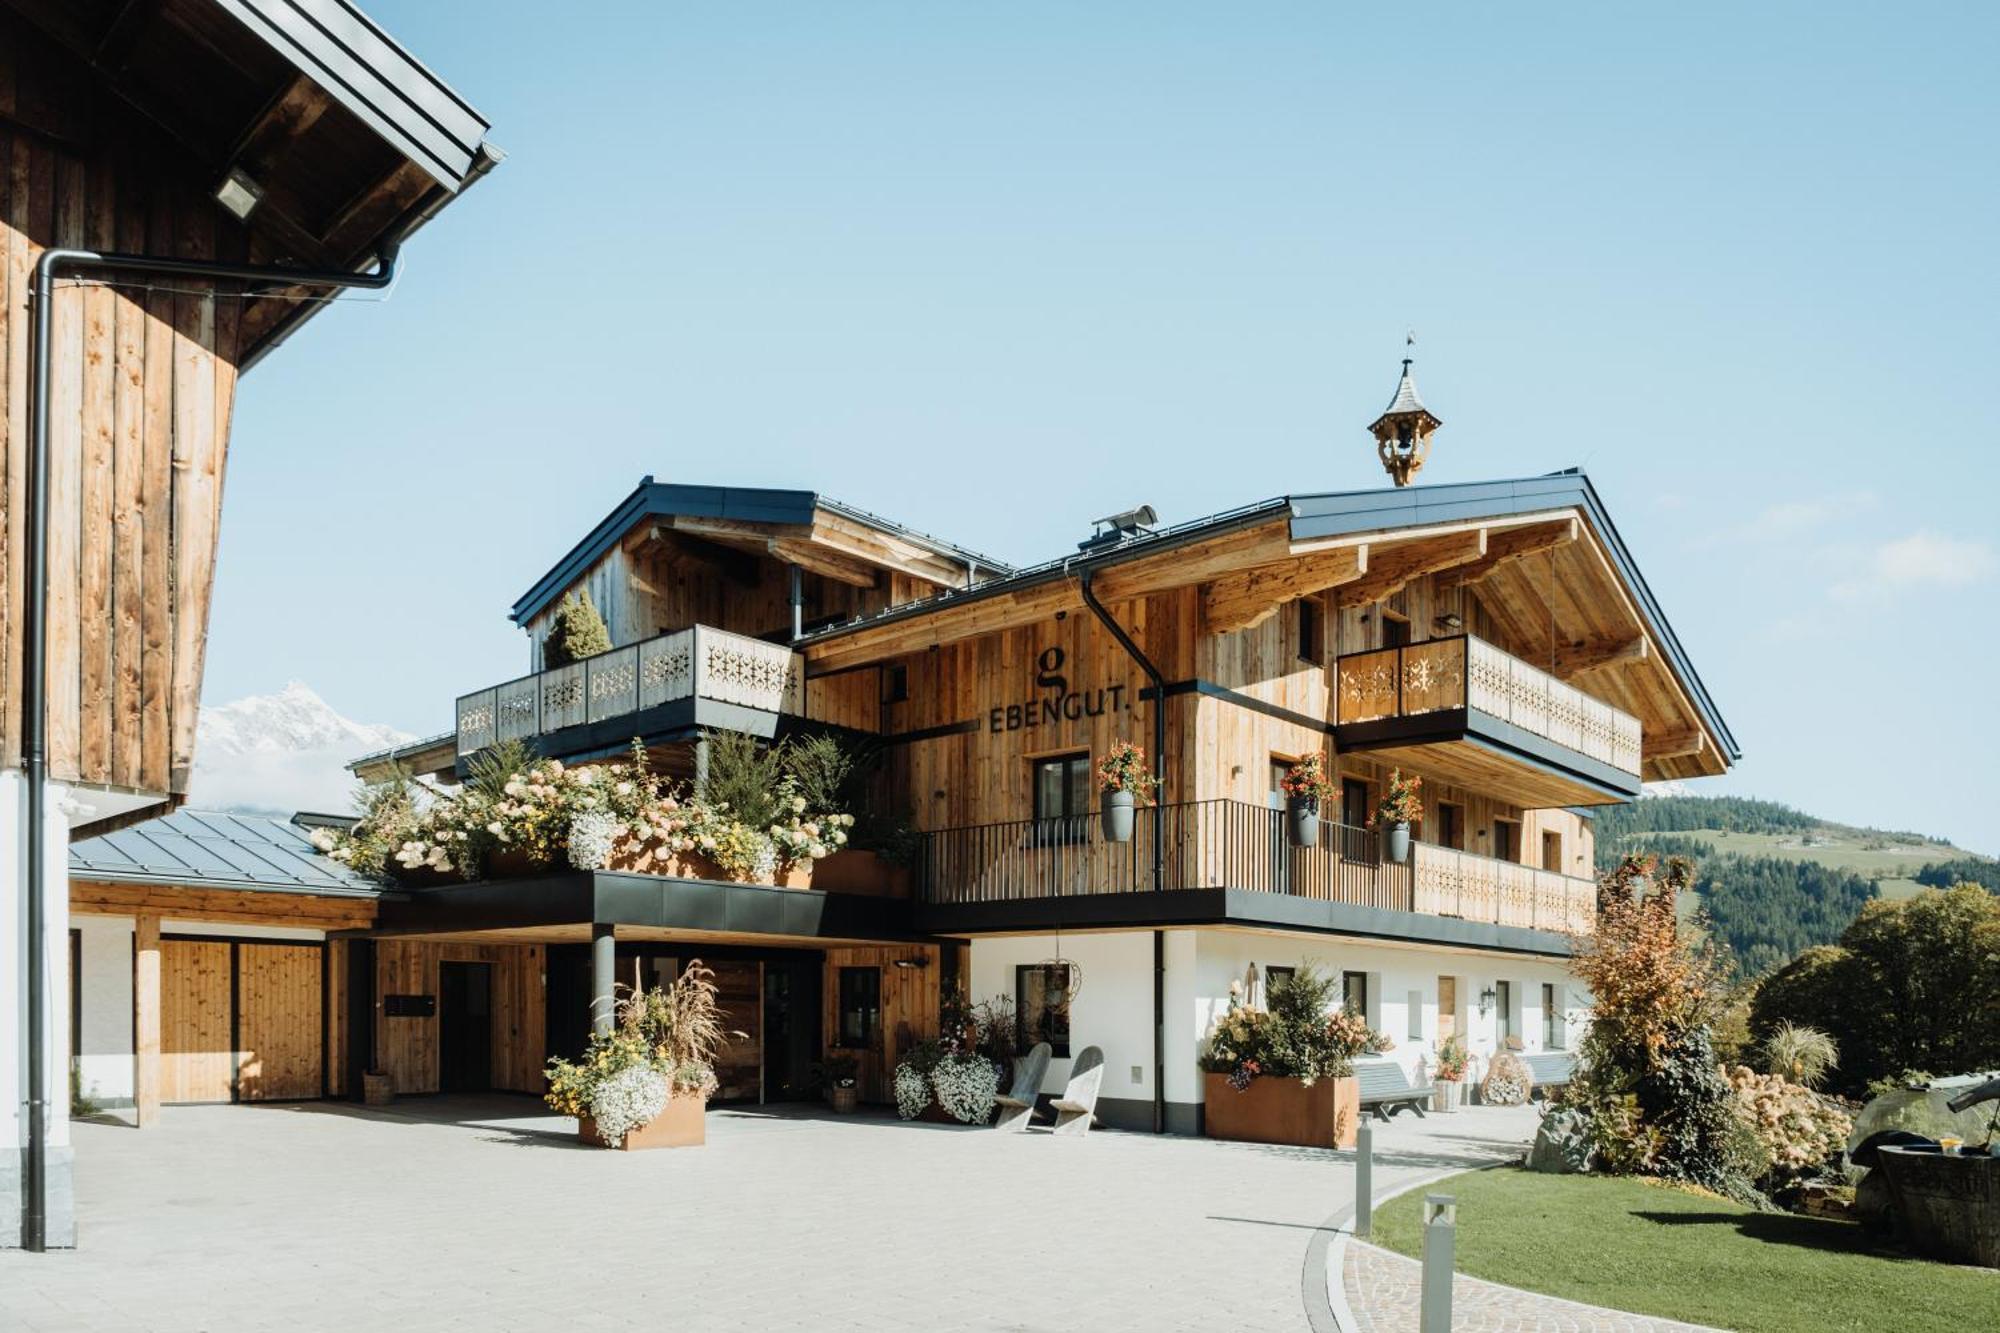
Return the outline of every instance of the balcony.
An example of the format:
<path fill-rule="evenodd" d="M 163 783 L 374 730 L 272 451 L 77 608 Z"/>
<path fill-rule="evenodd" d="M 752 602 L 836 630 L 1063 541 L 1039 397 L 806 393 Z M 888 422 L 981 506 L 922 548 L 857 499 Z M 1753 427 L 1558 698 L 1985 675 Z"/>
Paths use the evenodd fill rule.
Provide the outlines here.
<path fill-rule="evenodd" d="M 1130 843 L 1105 842 L 1095 817 L 988 824 L 926 833 L 917 872 L 917 895 L 929 929 L 1076 924 L 1109 925 L 1148 918 L 1145 899 L 1172 896 L 1176 922 L 1192 925 L 1223 918 L 1353 929 L 1393 938 L 1451 937 L 1420 926 L 1428 918 L 1553 933 L 1584 933 L 1594 925 L 1595 882 L 1449 849 L 1417 843 L 1407 865 L 1382 861 L 1378 836 L 1352 827 L 1323 823 L 1319 847 L 1298 849 L 1287 841 L 1283 812 L 1237 801 L 1213 800 L 1139 810 Z M 1152 891 L 1157 825 L 1162 894 Z M 1311 904 L 1370 911 L 1312 913 Z"/>
<path fill-rule="evenodd" d="M 541 753 L 556 756 L 599 752 L 628 744 L 635 736 L 663 738 L 710 725 L 770 736 L 777 716 L 801 714 L 804 690 L 804 659 L 788 647 L 697 625 L 459 697 L 455 751 L 461 769 L 472 754 L 499 741 L 520 740 Z"/>
<path fill-rule="evenodd" d="M 1339 657 L 1337 665 L 1337 747 L 1342 751 L 1411 751 L 1410 760 L 1445 779 L 1505 794 L 1525 807 L 1614 803 L 1635 799 L 1640 789 L 1641 729 L 1638 719 L 1473 636 L 1460 636 Z"/>

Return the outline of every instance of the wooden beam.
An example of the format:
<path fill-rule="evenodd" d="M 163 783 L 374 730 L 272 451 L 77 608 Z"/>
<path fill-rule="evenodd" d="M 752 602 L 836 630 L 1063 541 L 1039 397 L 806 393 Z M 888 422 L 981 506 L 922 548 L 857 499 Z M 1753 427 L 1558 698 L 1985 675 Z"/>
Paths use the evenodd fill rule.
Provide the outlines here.
<path fill-rule="evenodd" d="M 261 184 L 330 107 L 331 99 L 309 76 L 300 73 L 279 90 L 244 130 L 225 156 L 224 168 L 239 167 Z"/>
<path fill-rule="evenodd" d="M 1288 540 L 1289 520 L 1281 515 L 1269 522 L 1182 546 L 1177 546 L 1104 569 L 1094 580 L 1094 590 L 1103 601 L 1123 599 L 1204 583 L 1255 565 L 1279 562 L 1304 553 L 1293 549 Z"/>
<path fill-rule="evenodd" d="M 337 897 L 259 890 L 228 890 L 175 885 L 138 885 L 71 879 L 70 910 L 78 914 L 135 916 L 149 913 L 178 919 L 290 925 L 314 929 L 351 929 L 372 926 L 378 909 L 376 898 Z"/>
<path fill-rule="evenodd" d="M 1488 530 L 1482 527 L 1451 535 L 1392 545 L 1370 542 L 1368 572 L 1344 587 L 1339 598 L 1342 605 L 1363 606 L 1382 601 L 1419 577 L 1479 560 L 1488 552 Z"/>
<path fill-rule="evenodd" d="M 846 636 L 806 647 L 804 651 L 815 673 L 866 664 L 1049 619 L 1060 611 L 1080 611 L 1084 607 L 1076 585 L 1070 580 L 1061 580 L 1018 592 L 941 605 L 937 609 L 889 622 L 875 629 L 861 628 Z"/>
<path fill-rule="evenodd" d="M 1364 575 L 1368 568 L 1369 546 L 1359 545 L 1324 551 L 1273 564 L 1226 574 L 1205 585 L 1203 603 L 1205 625 L 1212 632 L 1231 632 L 1251 628 L 1271 616 L 1285 602 L 1350 583 Z"/>
<path fill-rule="evenodd" d="M 162 997 L 160 917 L 149 912 L 137 915 L 134 948 L 135 1101 L 137 1125 L 144 1129 L 158 1120 L 161 1100 Z"/>
<path fill-rule="evenodd" d="M 1707 734 L 1701 727 L 1688 727 L 1680 729 L 1644 732 L 1642 739 L 1642 753 L 1646 760 L 1698 755 L 1707 748 Z"/>
<path fill-rule="evenodd" d="M 1438 579 L 1439 591 L 1479 582 L 1502 567 L 1531 555 L 1569 544 L 1577 540 L 1581 532 L 1581 520 L 1574 516 L 1554 521 L 1501 529 L 1488 529 L 1487 553 L 1479 559 L 1450 570 Z"/>
<path fill-rule="evenodd" d="M 1642 634 L 1635 637 L 1621 637 L 1559 646 L 1555 654 L 1552 674 L 1566 680 L 1580 674 L 1627 663 L 1647 661 L 1650 656 L 1650 640 Z"/>
<path fill-rule="evenodd" d="M 770 553 L 778 559 L 797 564 L 806 570 L 857 588 L 871 589 L 877 586 L 880 572 L 876 566 L 832 548 L 805 540 L 790 538 L 774 538 L 767 543 Z"/>

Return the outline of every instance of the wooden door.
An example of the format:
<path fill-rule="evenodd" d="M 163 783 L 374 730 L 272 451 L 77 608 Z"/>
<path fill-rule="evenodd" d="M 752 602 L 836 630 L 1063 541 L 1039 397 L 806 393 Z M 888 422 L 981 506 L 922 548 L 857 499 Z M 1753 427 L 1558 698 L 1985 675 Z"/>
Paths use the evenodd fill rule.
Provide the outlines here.
<path fill-rule="evenodd" d="M 716 1100 L 757 1102 L 763 1099 L 762 963 L 751 961 L 718 961 L 713 968 L 722 1025 L 731 1035 L 716 1053 L 715 1068 L 718 1081 Z"/>
<path fill-rule="evenodd" d="M 161 1101 L 171 1103 L 226 1102 L 232 1099 L 236 1062 L 232 1032 L 232 946 L 225 941 L 170 938 L 161 941 Z"/>
<path fill-rule="evenodd" d="M 448 1093 L 483 1092 L 492 1090 L 493 1048 L 492 964 L 483 962 L 444 961 L 439 964 L 438 1008 L 439 1057 L 439 1091 Z"/>
<path fill-rule="evenodd" d="M 1546 830 L 1541 834 L 1542 846 L 1542 870 L 1559 873 L 1563 872 L 1562 841 L 1560 831 Z"/>
<path fill-rule="evenodd" d="M 1440 1045 L 1447 1039 L 1456 1034 L 1456 978 L 1452 976 L 1439 976 L 1437 981 L 1438 1009 L 1437 1039 Z"/>
<path fill-rule="evenodd" d="M 322 950 L 315 944 L 242 942 L 237 945 L 238 1039 L 239 1043 L 238 1096 L 245 1101 L 315 1098 L 322 1094 Z"/>

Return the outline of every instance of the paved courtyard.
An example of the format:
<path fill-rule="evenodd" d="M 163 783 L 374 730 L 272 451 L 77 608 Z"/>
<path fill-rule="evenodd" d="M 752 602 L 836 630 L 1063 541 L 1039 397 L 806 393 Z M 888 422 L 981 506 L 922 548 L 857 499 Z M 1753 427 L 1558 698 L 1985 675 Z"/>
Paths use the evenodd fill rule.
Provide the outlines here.
<path fill-rule="evenodd" d="M 381 1111 L 346 1105 L 169 1107 L 157 1129 L 75 1125 L 81 1249 L 42 1256 L 0 1252 L 0 1329 L 634 1328 L 767 1329 L 1307 1329 L 1306 1288 L 1325 1290 L 1325 1221 L 1352 1203 L 1351 1157 L 1330 1152 L 1101 1131 L 1079 1140 L 796 1112 L 711 1111 L 705 1149 L 623 1154 L 576 1146 L 570 1127 L 527 1098 L 415 1099 Z M 1377 1131 L 1377 1187 L 1517 1153 L 1534 1128 L 1534 1112 L 1521 1108 L 1397 1121 Z"/>

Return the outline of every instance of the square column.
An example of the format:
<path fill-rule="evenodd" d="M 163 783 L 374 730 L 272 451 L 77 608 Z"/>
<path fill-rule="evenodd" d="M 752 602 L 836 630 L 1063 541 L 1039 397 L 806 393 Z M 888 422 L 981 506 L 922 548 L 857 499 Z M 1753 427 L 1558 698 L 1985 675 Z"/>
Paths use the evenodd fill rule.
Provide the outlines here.
<path fill-rule="evenodd" d="M 160 917 L 144 913 L 137 918 L 134 945 L 135 1103 L 137 1125 L 143 1129 L 157 1122 L 160 1112 L 161 1068 L 161 974 Z"/>

